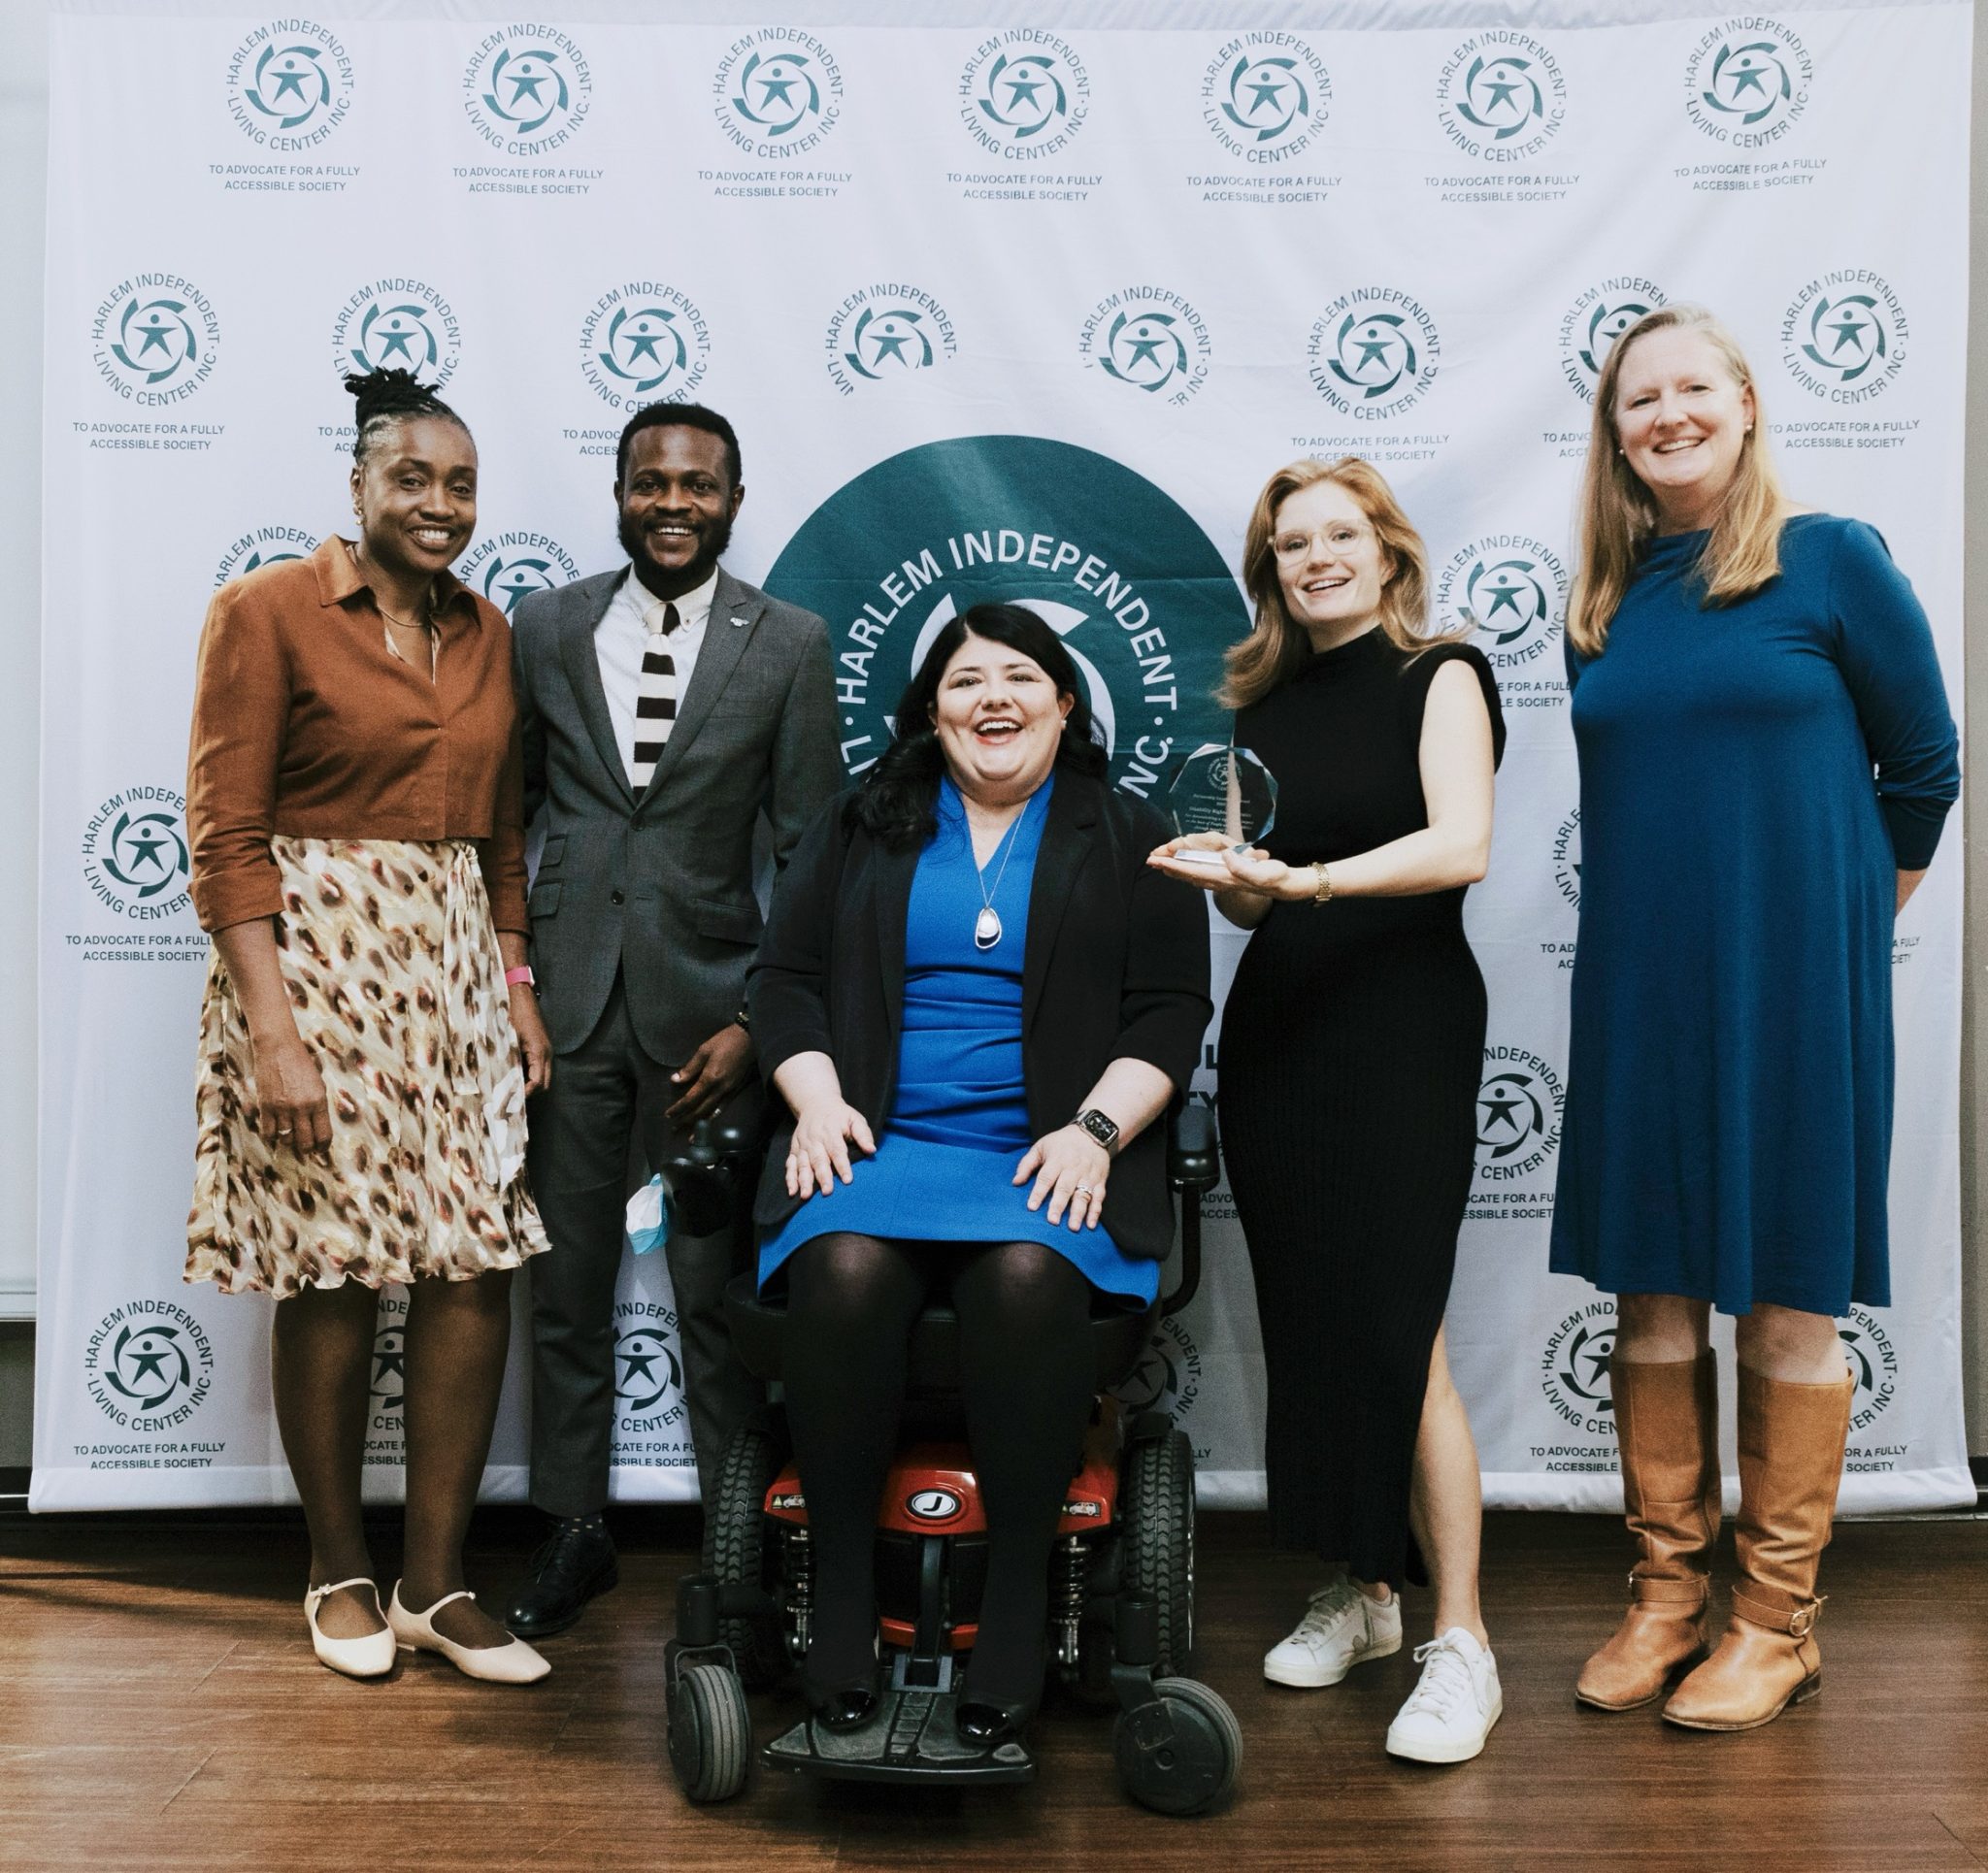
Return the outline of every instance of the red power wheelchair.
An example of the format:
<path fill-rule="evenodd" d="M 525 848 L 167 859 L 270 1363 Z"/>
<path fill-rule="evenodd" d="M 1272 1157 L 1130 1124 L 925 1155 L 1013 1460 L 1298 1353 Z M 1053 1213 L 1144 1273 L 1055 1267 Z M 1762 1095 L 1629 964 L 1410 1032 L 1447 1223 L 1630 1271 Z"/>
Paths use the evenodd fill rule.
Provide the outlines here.
<path fill-rule="evenodd" d="M 1205 1813 L 1234 1789 L 1242 1752 L 1239 1725 L 1224 1699 L 1186 1673 L 1194 1633 L 1194 1463 L 1189 1440 L 1161 1414 L 1129 1415 L 1110 1392 L 1136 1368 L 1158 1318 L 1184 1308 L 1200 1285 L 1200 1200 L 1220 1174 L 1212 1116 L 1193 1107 L 1172 1121 L 1167 1175 L 1180 1201 L 1179 1285 L 1145 1312 L 1110 1311 L 1092 1322 L 1098 1396 L 1051 1554 L 1049 1650 L 1052 1677 L 1081 1703 L 1117 1709 L 1112 1748 L 1122 1787 L 1142 1805 L 1173 1816 Z M 1018 1740 L 983 1750 L 961 1736 L 952 1721 L 963 1656 L 973 1648 L 986 1556 L 985 1524 L 957 1399 L 957 1321 L 949 1306 L 928 1306 L 912 1330 L 903 1442 L 880 1497 L 877 1538 L 883 1692 L 875 1714 L 856 1730 L 832 1731 L 808 1715 L 761 1752 L 767 1765 L 831 1779 L 929 1786 L 1016 1784 L 1034 1779 L 1036 1763 Z M 667 1647 L 668 1746 L 673 1769 L 688 1798 L 701 1803 L 728 1799 L 745 1788 L 752 1746 L 747 1692 L 774 1689 L 796 1671 L 810 1642 L 813 1573 L 807 1506 L 778 1406 L 742 1429 L 728 1449 L 707 1521 L 701 1569 L 679 1583 L 677 1634 Z M 746 1273 L 727 1290 L 728 1320 L 743 1363 L 761 1379 L 779 1379 L 785 1315 Z M 754 1162 L 743 1139 L 719 1135 L 665 1169 L 675 1190 L 725 1191 L 747 1219 Z"/>

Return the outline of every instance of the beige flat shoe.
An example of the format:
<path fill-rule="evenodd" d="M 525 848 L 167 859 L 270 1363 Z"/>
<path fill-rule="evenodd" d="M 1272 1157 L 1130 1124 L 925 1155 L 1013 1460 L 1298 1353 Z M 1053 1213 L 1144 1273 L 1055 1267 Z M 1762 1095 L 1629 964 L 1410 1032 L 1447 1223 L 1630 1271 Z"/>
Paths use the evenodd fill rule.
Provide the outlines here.
<path fill-rule="evenodd" d="M 402 1603 L 397 1582 L 386 1614 L 392 1636 L 401 1650 L 439 1653 L 467 1676 L 493 1683 L 529 1684 L 545 1678 L 550 1671 L 549 1663 L 528 1644 L 514 1637 L 507 1644 L 481 1648 L 465 1647 L 438 1632 L 432 1623 L 434 1614 L 454 1600 L 477 1597 L 470 1590 L 461 1590 L 444 1596 L 421 1614 L 411 1613 Z"/>
<path fill-rule="evenodd" d="M 396 1657 L 395 1634 L 389 1623 L 378 1631 L 355 1638 L 333 1638 L 320 1630 L 315 1617 L 324 1598 L 345 1589 L 363 1587 L 370 1591 L 376 1615 L 381 1616 L 375 1583 L 368 1577 L 354 1578 L 308 1590 L 303 1602 L 315 1655 L 325 1666 L 354 1679 L 380 1678 L 391 1670 Z"/>

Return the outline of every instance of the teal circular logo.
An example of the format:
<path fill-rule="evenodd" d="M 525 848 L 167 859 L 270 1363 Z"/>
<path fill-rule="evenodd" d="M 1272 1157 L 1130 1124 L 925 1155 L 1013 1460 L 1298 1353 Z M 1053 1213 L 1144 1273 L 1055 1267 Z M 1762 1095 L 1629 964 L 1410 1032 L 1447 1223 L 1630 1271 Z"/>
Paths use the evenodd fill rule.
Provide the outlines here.
<path fill-rule="evenodd" d="M 258 147 L 277 153 L 293 153 L 315 148 L 331 136 L 350 112 L 353 81 L 352 62 L 340 42 L 327 29 L 304 18 L 288 17 L 259 27 L 235 49 L 226 71 L 225 91 L 228 115 Z"/>
<path fill-rule="evenodd" d="M 1479 32 L 1461 43 L 1441 67 L 1437 90 L 1437 117 L 1444 138 L 1456 150 L 1476 160 L 1504 165 L 1528 162 L 1543 148 L 1565 121 L 1568 92 L 1565 75 L 1545 44 L 1521 32 L 1499 28 Z"/>
<path fill-rule="evenodd" d="M 906 284 L 876 284 L 846 295 L 831 317 L 826 334 L 827 368 L 832 381 L 843 395 L 853 395 L 860 385 L 893 381 L 932 369 L 956 354 L 957 339 L 953 322 L 938 300 L 920 288 Z"/>
<path fill-rule="evenodd" d="M 1612 1298 L 1588 1303 L 1563 1319 L 1547 1338 L 1539 1364 L 1542 1391 L 1553 1412 L 1574 1430 L 1605 1437 L 1614 1430 L 1610 1364 L 1617 1335 L 1616 1304 Z M 1546 1465 L 1549 1470 L 1602 1466 L 1574 1451 L 1562 1451 Z"/>
<path fill-rule="evenodd" d="M 405 1382 L 405 1315 L 381 1327 L 375 1333 L 369 1390 L 374 1412 L 397 1420 L 403 1412 Z"/>
<path fill-rule="evenodd" d="M 1584 401 L 1592 404 L 1602 368 L 1616 340 L 1647 312 L 1667 304 L 1665 293 L 1651 281 L 1638 276 L 1617 275 L 1586 287 L 1562 315 L 1558 329 L 1558 354 L 1562 379 Z"/>
<path fill-rule="evenodd" d="M 652 401 L 682 401 L 690 398 L 705 375 L 710 347 L 709 326 L 699 309 L 677 288 L 655 280 L 636 280 L 612 289 L 593 305 L 582 324 L 580 342 L 582 376 L 599 396 L 614 408 L 631 411 Z"/>
<path fill-rule="evenodd" d="M 615 1397 L 623 1408 L 635 1415 L 650 1415 L 681 1389 L 680 1367 L 670 1337 L 646 1324 L 618 1335 L 613 1352 L 616 1375 Z"/>
<path fill-rule="evenodd" d="M 1184 405 L 1205 382 L 1211 367 L 1211 340 L 1207 324 L 1195 308 L 1177 293 L 1155 287 L 1133 287 L 1111 294 L 1092 312 L 1079 331 L 1078 351 L 1083 364 L 1116 383 L 1154 396 L 1167 405 Z"/>
<path fill-rule="evenodd" d="M 1814 63 L 1801 40 L 1778 21 L 1756 16 L 1709 29 L 1695 45 L 1687 62 L 1684 80 L 1687 117 L 1703 132 L 1732 148 L 1750 149 L 1770 146 L 1791 131 L 1807 110 Z"/>
<path fill-rule="evenodd" d="M 1497 533 L 1472 542 L 1447 560 L 1436 581 L 1435 608 L 1442 629 L 1466 626 L 1475 634 L 1475 643 L 1500 675 L 1523 669 L 1554 648 L 1562 632 L 1569 586 L 1568 569 L 1560 556 L 1539 539 L 1514 533 Z"/>
<path fill-rule="evenodd" d="M 814 35 L 795 27 L 766 27 L 742 37 L 729 48 L 712 77 L 712 106 L 719 130 L 744 153 L 762 161 L 802 156 L 818 148 L 841 118 L 844 86 L 841 70 L 830 49 Z"/>
<path fill-rule="evenodd" d="M 580 576 L 579 564 L 554 539 L 535 531 L 509 531 L 478 542 L 456 569 L 456 577 L 511 617 L 523 598 L 561 587 Z"/>
<path fill-rule="evenodd" d="M 1330 113 L 1332 94 L 1328 69 L 1307 41 L 1282 31 L 1263 30 L 1237 35 L 1225 44 L 1204 71 L 1199 94 L 1204 124 L 1230 157 L 1253 166 L 1280 164 L 1299 155 L 1322 130 Z"/>
<path fill-rule="evenodd" d="M 487 33 L 465 67 L 461 85 L 464 107 L 473 128 L 491 147 L 515 157 L 537 157 L 560 148 L 578 133 L 592 108 L 591 70 L 583 50 L 570 35 L 556 27 L 535 23 L 512 25 Z"/>
<path fill-rule="evenodd" d="M 844 762 L 852 775 L 866 770 L 888 744 L 898 699 L 935 636 L 956 614 L 983 602 L 1013 602 L 1036 611 L 1061 637 L 1083 680 L 1117 787 L 1145 799 L 1163 796 L 1173 761 L 1199 744 L 1228 739 L 1228 717 L 1214 701 L 1225 648 L 1250 629 L 1250 616 L 1231 572 L 1190 513 L 1153 484 L 1112 458 L 1062 442 L 1016 436 L 983 436 L 926 443 L 878 464 L 830 496 L 796 533 L 766 578 L 769 591 L 830 621 Z"/>
<path fill-rule="evenodd" d="M 1579 907 L 1581 868 L 1580 811 L 1577 805 L 1556 830 L 1552 846 L 1553 876 L 1556 888 L 1564 902 L 1577 912 Z"/>
<path fill-rule="evenodd" d="M 212 303 L 194 282 L 174 273 L 144 273 L 118 282 L 94 310 L 91 326 L 92 360 L 104 383 L 124 400 L 142 407 L 167 408 L 191 397 L 213 373 L 218 361 L 219 323 Z"/>
<path fill-rule="evenodd" d="M 82 1364 L 84 1387 L 96 1405 L 120 1428 L 147 1434 L 173 1429 L 190 1419 L 212 1391 L 215 1358 L 213 1344 L 197 1316 L 177 1302 L 137 1299 L 112 1310 L 94 1329 L 85 1343 Z"/>
<path fill-rule="evenodd" d="M 185 828 L 185 800 L 176 789 L 140 784 L 123 790 L 107 799 L 86 822 L 81 847 L 84 879 L 93 896 L 109 910 L 136 921 L 154 922 L 174 917 L 189 907 L 190 859 Z"/>
<path fill-rule="evenodd" d="M 1313 323 L 1307 348 L 1308 374 L 1316 392 L 1341 413 L 1362 420 L 1384 420 L 1410 407 L 1427 391 L 1437 373 L 1441 348 L 1433 320 L 1417 300 L 1390 286 L 1346 292 L 1329 305 Z"/>
<path fill-rule="evenodd" d="M 389 276 L 357 290 L 343 304 L 334 325 L 332 342 L 334 370 L 340 378 L 388 368 L 406 369 L 433 389 L 445 386 L 461 363 L 461 328 L 451 307 L 435 289 L 418 279 Z"/>
<path fill-rule="evenodd" d="M 688 1446 L 643 1444 L 634 1440 L 680 1429 L 686 1414 L 678 1320 L 672 1309 L 640 1298 L 617 1302 L 613 1309 L 614 1343 L 613 1357 L 614 1397 L 613 1453 L 616 1463 L 689 1461 Z"/>
<path fill-rule="evenodd" d="M 1806 282 L 1791 305 L 1781 324 L 1782 362 L 1799 384 L 1824 400 L 1847 407 L 1867 402 L 1883 393 L 1904 370 L 1911 333 L 1905 307 L 1886 279 L 1869 269 L 1842 269 Z"/>
<path fill-rule="evenodd" d="M 1168 1317 L 1157 1323 L 1137 1364 L 1112 1393 L 1129 1413 L 1161 1412 L 1176 1425 L 1190 1414 L 1203 1392 L 1204 1363 L 1202 1351 L 1187 1328 L 1177 1318 Z"/>
<path fill-rule="evenodd" d="M 1081 128 L 1089 110 L 1089 79 L 1081 60 L 1065 40 L 1036 28 L 1016 28 L 990 37 L 977 48 L 963 70 L 957 87 L 959 115 L 968 132 L 986 153 L 1006 162 L 1030 162 L 1053 156 L 1068 147 Z"/>
<path fill-rule="evenodd" d="M 246 532 L 232 542 L 217 565 L 214 581 L 215 588 L 268 565 L 309 557 L 318 542 L 318 535 L 311 530 L 280 525 L 259 527 Z"/>
<path fill-rule="evenodd" d="M 1484 1071 L 1477 1100 L 1477 1150 L 1476 1180 L 1479 1188 L 1539 1174 L 1560 1144 L 1565 1091 L 1562 1073 L 1542 1056 L 1527 1048 L 1488 1044 L 1484 1050 Z"/>
<path fill-rule="evenodd" d="M 1869 1427 L 1896 1399 L 1900 1385 L 1899 1352 L 1882 1324 L 1869 1309 L 1854 1304 L 1839 1326 L 1839 1335 L 1854 1384 L 1851 1426 L 1852 1434 Z M 1857 1467 L 1874 1468 L 1882 1466 L 1867 1461 Z"/>

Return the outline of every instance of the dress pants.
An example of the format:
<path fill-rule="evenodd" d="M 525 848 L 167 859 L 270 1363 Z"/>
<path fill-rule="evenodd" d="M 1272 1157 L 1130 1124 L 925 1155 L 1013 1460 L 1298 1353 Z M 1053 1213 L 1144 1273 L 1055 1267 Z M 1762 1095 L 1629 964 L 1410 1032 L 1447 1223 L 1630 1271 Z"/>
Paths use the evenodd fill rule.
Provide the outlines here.
<path fill-rule="evenodd" d="M 529 1171 L 552 1249 L 530 1262 L 534 1358 L 530 1500 L 559 1518 L 594 1514 L 607 1502 L 615 1395 L 613 1303 L 623 1243 L 631 1143 L 638 1126 L 650 1165 L 657 1165 L 685 1135 L 663 1115 L 682 1091 L 669 1080 L 674 1068 L 649 1059 L 635 1035 L 619 976 L 599 1021 L 581 1046 L 555 1057 L 550 1087 L 530 1101 Z M 763 1388 L 738 1362 L 725 1325 L 722 1294 L 744 1252 L 731 1231 L 695 1238 L 672 1232 L 665 1245 L 679 1321 L 686 1409 L 702 1492 L 708 1503 L 729 1437 L 763 1397 Z M 734 1096 L 726 1113 L 751 1120 L 762 1099 L 755 1080 Z"/>

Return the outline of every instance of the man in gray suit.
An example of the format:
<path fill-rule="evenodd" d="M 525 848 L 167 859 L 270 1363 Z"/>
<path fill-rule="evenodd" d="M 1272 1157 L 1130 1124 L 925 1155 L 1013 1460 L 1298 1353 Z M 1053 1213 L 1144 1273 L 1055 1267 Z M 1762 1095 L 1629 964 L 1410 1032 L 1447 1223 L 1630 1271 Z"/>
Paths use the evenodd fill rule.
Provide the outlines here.
<path fill-rule="evenodd" d="M 762 929 L 753 888 L 755 826 L 763 809 L 781 866 L 807 821 L 841 786 L 828 635 L 823 621 L 735 579 L 718 565 L 744 494 L 738 440 L 724 417 L 696 405 L 653 405 L 634 414 L 620 438 L 614 492 L 627 566 L 525 599 L 514 612 L 514 676 L 523 732 L 527 815 L 545 809 L 545 842 L 529 904 L 536 986 L 555 1054 L 550 1087 L 531 1102 L 529 1170 L 552 1249 L 531 1263 L 534 1343 L 531 1497 L 556 1524 L 506 1623 L 534 1639 L 573 1625 L 591 1596 L 615 1584 L 615 1553 L 604 1524 L 615 1386 L 613 1312 L 633 1138 L 655 1163 L 698 1122 L 721 1111 L 755 1121 L 759 1099 L 744 1006 L 745 978 Z M 729 1231 L 692 1237 L 674 1229 L 666 1243 L 683 1354 L 683 1383 L 694 1454 L 708 1495 L 726 1442 L 759 1395 L 730 1350 L 721 1302 L 735 1249 Z"/>

